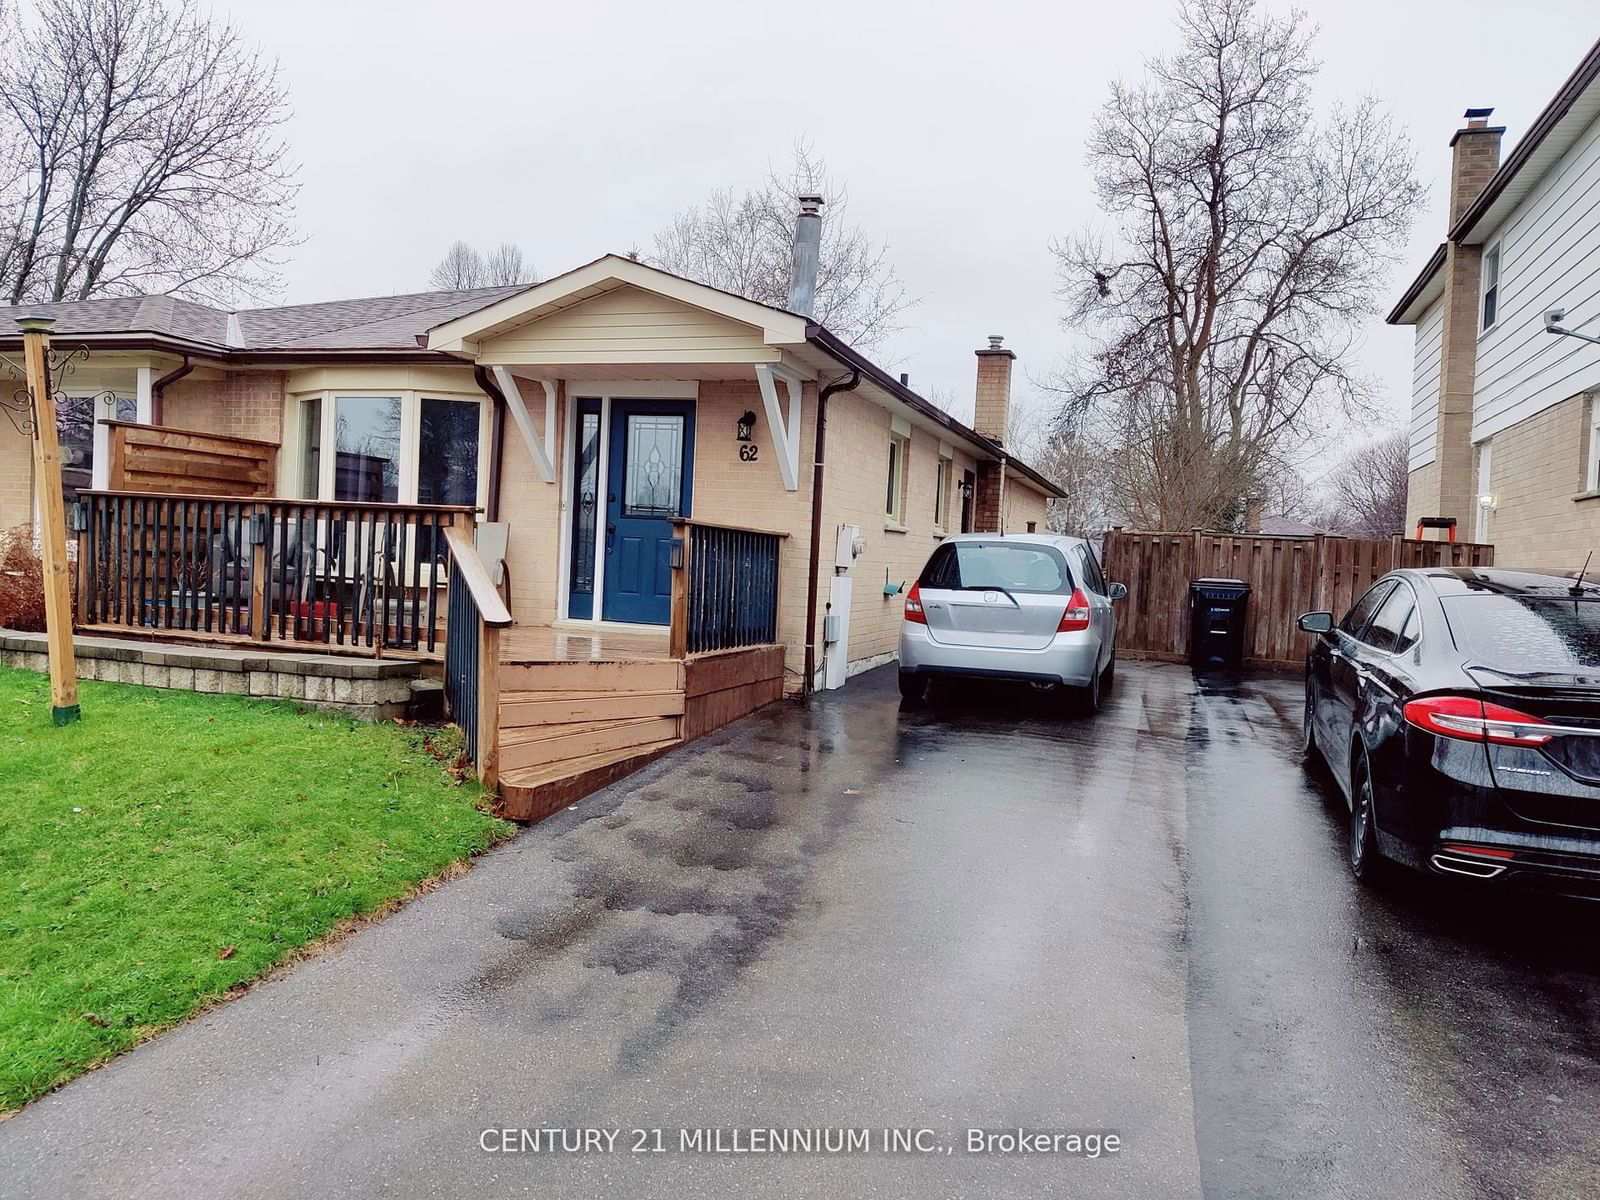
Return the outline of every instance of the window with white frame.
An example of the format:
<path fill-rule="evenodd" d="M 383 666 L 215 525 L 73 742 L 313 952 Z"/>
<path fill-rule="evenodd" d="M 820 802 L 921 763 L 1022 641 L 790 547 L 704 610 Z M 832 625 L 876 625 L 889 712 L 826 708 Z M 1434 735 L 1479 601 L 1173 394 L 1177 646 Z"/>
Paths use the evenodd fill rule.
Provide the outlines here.
<path fill-rule="evenodd" d="M 301 397 L 294 426 L 298 440 L 299 492 L 303 498 L 337 502 L 476 506 L 483 502 L 483 482 L 487 477 L 484 405 L 476 398 L 427 395 L 414 392 L 349 391 Z"/>
<path fill-rule="evenodd" d="M 1492 471 L 1491 456 L 1492 443 L 1486 440 L 1479 445 L 1477 461 L 1477 496 L 1474 541 L 1485 544 L 1489 539 L 1489 527 L 1490 515 L 1495 506 L 1495 498 L 1491 490 Z"/>
<path fill-rule="evenodd" d="M 949 523 L 949 499 L 952 488 L 953 460 L 948 448 L 941 445 L 936 475 L 935 490 L 934 526 L 937 531 L 947 530 Z"/>
<path fill-rule="evenodd" d="M 1590 492 L 1600 492 L 1600 393 L 1591 393 L 1588 400 L 1589 412 L 1587 459 L 1584 483 L 1584 490 Z"/>
<path fill-rule="evenodd" d="M 1481 289 L 1482 295 L 1480 330 L 1487 331 L 1497 322 L 1501 264 L 1501 246 L 1497 242 L 1483 254 L 1481 271 L 1482 285 Z"/>
<path fill-rule="evenodd" d="M 910 447 L 909 426 L 902 432 L 898 422 L 890 434 L 888 454 L 888 471 L 886 501 L 886 517 L 889 522 L 903 526 L 906 522 L 905 504 L 906 482 Z"/>

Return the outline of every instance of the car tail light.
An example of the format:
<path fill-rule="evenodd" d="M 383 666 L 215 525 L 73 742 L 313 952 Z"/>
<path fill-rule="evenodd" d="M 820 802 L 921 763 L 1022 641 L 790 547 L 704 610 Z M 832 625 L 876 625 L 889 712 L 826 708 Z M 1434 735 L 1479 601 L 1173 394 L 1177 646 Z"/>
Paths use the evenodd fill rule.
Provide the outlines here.
<path fill-rule="evenodd" d="M 1442 844 L 1440 851 L 1446 853 L 1497 859 L 1515 859 L 1515 851 L 1507 848 L 1453 844 Z"/>
<path fill-rule="evenodd" d="M 915 582 L 906 597 L 904 608 L 904 619 L 909 622 L 927 625 L 927 620 L 920 594 L 920 584 Z"/>
<path fill-rule="evenodd" d="M 1068 601 L 1058 627 L 1058 632 L 1073 632 L 1088 629 L 1090 622 L 1090 606 L 1080 587 L 1074 591 Z"/>
<path fill-rule="evenodd" d="M 1538 748 L 1546 745 L 1558 735 L 1559 730 L 1540 719 L 1503 706 L 1468 697 L 1439 696 L 1409 701 L 1404 708 L 1406 722 L 1430 733 L 1463 740 L 1503 745 Z"/>

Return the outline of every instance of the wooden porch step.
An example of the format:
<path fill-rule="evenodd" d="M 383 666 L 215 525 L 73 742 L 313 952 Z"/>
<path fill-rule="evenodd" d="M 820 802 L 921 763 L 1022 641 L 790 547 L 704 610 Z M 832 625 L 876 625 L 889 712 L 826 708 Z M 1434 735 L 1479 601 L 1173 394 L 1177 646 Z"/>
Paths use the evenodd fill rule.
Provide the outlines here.
<path fill-rule="evenodd" d="M 530 726 L 656 716 L 679 716 L 684 712 L 685 696 L 680 689 L 635 691 L 523 691 L 502 693 L 500 707 L 500 727 L 503 735 Z"/>
<path fill-rule="evenodd" d="M 597 753 L 580 758 L 503 772 L 499 784 L 501 814 L 510 819 L 531 823 L 568 806 L 592 792 L 630 774 L 679 744 L 676 738 Z"/>
<path fill-rule="evenodd" d="M 585 758 L 591 755 L 669 740 L 676 741 L 680 732 L 680 719 L 676 716 L 651 716 L 642 718 L 532 726 L 502 734 L 499 747 L 499 760 L 502 779 L 521 768 Z"/>
<path fill-rule="evenodd" d="M 626 692 L 683 690 L 684 682 L 684 665 L 675 660 L 638 660 L 605 662 L 580 661 L 562 662 L 502 662 L 499 668 L 499 684 L 502 692 Z"/>

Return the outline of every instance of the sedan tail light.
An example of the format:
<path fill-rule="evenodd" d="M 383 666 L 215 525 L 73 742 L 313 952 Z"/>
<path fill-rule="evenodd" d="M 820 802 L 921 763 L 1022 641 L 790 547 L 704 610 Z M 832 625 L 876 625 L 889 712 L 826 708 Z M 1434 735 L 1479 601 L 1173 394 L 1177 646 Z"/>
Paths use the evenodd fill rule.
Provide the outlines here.
<path fill-rule="evenodd" d="M 909 622 L 927 625 L 927 620 L 920 594 L 920 584 L 915 582 L 906 597 L 904 608 L 904 619 Z"/>
<path fill-rule="evenodd" d="M 1470 741 L 1535 748 L 1545 746 L 1559 734 L 1559 729 L 1540 719 L 1503 706 L 1468 697 L 1452 696 L 1435 696 L 1408 702 L 1403 708 L 1406 721 L 1416 727 L 1437 735 Z"/>
<path fill-rule="evenodd" d="M 1086 630 L 1090 624 L 1090 609 L 1088 601 L 1081 588 L 1075 590 L 1069 599 L 1058 626 L 1058 632 L 1072 632 Z"/>

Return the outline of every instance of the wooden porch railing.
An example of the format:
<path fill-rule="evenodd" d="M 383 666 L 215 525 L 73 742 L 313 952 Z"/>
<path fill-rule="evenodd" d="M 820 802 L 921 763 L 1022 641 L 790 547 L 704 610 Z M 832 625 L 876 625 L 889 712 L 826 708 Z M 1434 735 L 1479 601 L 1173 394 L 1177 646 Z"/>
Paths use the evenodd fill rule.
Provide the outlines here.
<path fill-rule="evenodd" d="M 450 527 L 444 532 L 449 558 L 446 645 L 444 670 L 446 702 L 451 719 L 463 729 L 468 757 L 487 786 L 494 786 L 498 780 L 499 702 L 499 632 L 513 620 L 466 530 Z"/>
<path fill-rule="evenodd" d="M 782 543 L 788 534 L 685 519 L 674 523 L 672 598 L 669 649 L 675 659 L 693 654 L 773 643 L 777 640 L 778 606 Z"/>
<path fill-rule="evenodd" d="M 117 491 L 82 491 L 78 513 L 79 627 L 96 630 L 170 634 L 196 640 L 273 642 L 381 653 L 395 649 L 435 656 L 439 648 L 440 596 L 447 556 L 446 532 L 471 520 L 471 508 L 246 499 Z"/>

